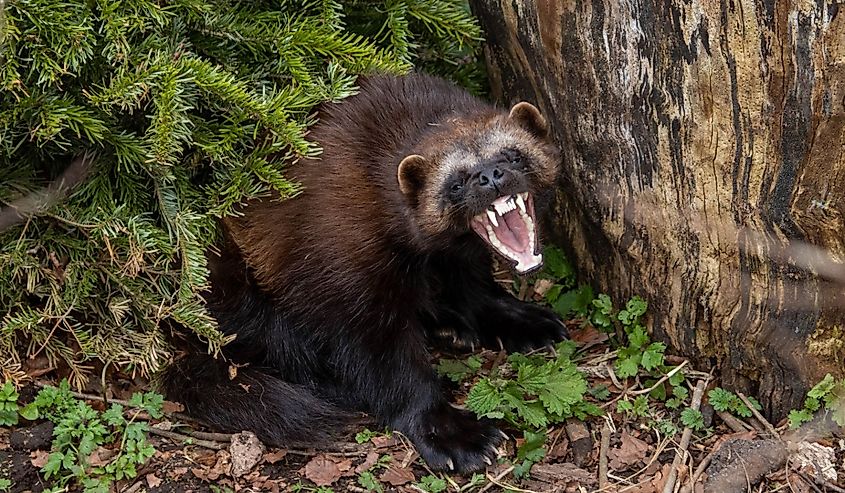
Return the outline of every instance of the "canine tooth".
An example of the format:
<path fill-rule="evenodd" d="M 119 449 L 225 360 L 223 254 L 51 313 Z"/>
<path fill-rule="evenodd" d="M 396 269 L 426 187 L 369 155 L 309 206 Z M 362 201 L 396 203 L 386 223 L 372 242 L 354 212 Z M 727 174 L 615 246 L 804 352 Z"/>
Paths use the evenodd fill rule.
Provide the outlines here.
<path fill-rule="evenodd" d="M 490 221 L 494 226 L 494 227 L 498 227 L 499 225 L 497 220 L 497 216 L 496 212 L 491 211 L 487 209 L 487 215 Z"/>
<path fill-rule="evenodd" d="M 521 195 L 517 195 L 517 197 L 516 202 L 522 212 L 525 213 L 527 212 L 526 205 Z"/>

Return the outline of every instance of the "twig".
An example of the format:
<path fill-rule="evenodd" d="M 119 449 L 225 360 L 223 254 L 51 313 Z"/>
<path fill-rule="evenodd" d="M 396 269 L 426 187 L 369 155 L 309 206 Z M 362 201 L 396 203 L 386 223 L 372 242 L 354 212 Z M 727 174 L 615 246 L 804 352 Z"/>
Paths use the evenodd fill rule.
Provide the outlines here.
<path fill-rule="evenodd" d="M 191 444 L 196 445 L 215 450 L 221 450 L 227 448 L 224 444 L 207 440 L 197 439 L 188 435 L 183 434 L 151 427 L 147 428 L 148 433 L 168 438 L 180 442 L 188 442 Z"/>
<path fill-rule="evenodd" d="M 654 384 L 648 388 L 629 392 L 630 394 L 635 395 L 648 394 L 653 390 L 672 377 L 686 365 L 689 363 L 689 360 L 684 360 L 683 362 L 667 373 L 662 377 Z"/>
<path fill-rule="evenodd" d="M 845 489 L 839 487 L 832 483 L 828 481 L 825 481 L 822 483 L 825 488 L 833 491 L 836 493 L 845 493 Z"/>
<path fill-rule="evenodd" d="M 208 432 L 196 431 L 190 428 L 182 433 L 198 439 L 214 441 L 219 442 L 231 442 L 234 435 L 233 434 L 221 433 Z M 182 425 L 178 427 L 187 427 L 187 425 Z"/>
<path fill-rule="evenodd" d="M 540 493 L 533 490 L 523 489 L 517 487 L 513 485 L 502 482 L 500 483 L 501 479 L 497 479 L 488 473 L 486 476 L 489 481 L 491 481 L 491 484 L 494 484 L 508 491 L 514 491 L 522 493 Z"/>
<path fill-rule="evenodd" d="M 608 372 L 609 377 L 615 386 L 620 389 L 624 389 L 624 386 L 620 383 L 615 374 L 615 373 L 609 363 L 605 363 L 605 366 Z"/>
<path fill-rule="evenodd" d="M 770 434 L 771 434 L 773 438 L 781 439 L 780 435 L 768 420 L 760 414 L 747 397 L 741 392 L 737 390 L 737 394 L 740 398 L 750 410 L 757 420 L 759 420 Z"/>
<path fill-rule="evenodd" d="M 144 480 L 141 478 L 139 478 L 128 488 L 124 490 L 123 489 L 123 493 L 135 493 L 139 491 L 143 486 Z"/>
<path fill-rule="evenodd" d="M 608 486 L 608 457 L 607 455 L 608 451 L 611 431 L 609 425 L 605 423 L 601 431 L 600 452 L 598 474 L 599 488 L 603 490 Z"/>
<path fill-rule="evenodd" d="M 692 433 L 691 427 L 685 427 L 683 432 L 682 437 L 670 470 L 662 493 L 673 493 L 678 473 L 679 468 L 688 448 Z M 690 407 L 695 410 L 699 410 L 704 392 L 709 378 L 698 381 L 694 390 Z"/>
<path fill-rule="evenodd" d="M 753 427 L 729 413 L 724 411 L 717 411 L 717 414 L 725 424 L 735 432 L 738 433 L 744 433 L 748 431 L 756 431 Z"/>
<path fill-rule="evenodd" d="M 496 476 L 496 481 L 499 481 L 514 470 L 514 466 L 510 466 L 502 472 Z M 491 488 L 495 485 L 499 484 L 492 480 L 488 484 L 478 491 L 478 493 L 483 493 Z M 491 479 L 491 475 L 487 474 L 488 479 Z"/>

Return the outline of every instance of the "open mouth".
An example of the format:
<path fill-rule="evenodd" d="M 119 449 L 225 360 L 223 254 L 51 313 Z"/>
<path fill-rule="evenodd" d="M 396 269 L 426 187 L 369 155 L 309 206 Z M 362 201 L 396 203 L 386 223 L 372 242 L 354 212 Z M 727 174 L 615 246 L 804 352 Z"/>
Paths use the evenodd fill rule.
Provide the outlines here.
<path fill-rule="evenodd" d="M 536 253 L 537 241 L 536 221 L 534 215 L 533 199 L 529 193 L 524 192 L 518 194 L 500 197 L 493 201 L 485 212 L 474 217 L 471 222 L 472 228 L 499 253 L 506 258 L 516 263 L 515 270 L 522 274 L 542 266 L 542 255 Z"/>

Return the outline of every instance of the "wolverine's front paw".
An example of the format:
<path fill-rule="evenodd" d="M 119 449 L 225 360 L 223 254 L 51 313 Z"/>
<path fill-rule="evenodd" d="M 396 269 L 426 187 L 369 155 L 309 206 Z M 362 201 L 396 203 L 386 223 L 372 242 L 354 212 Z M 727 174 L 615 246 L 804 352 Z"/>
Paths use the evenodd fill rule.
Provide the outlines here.
<path fill-rule="evenodd" d="M 490 317 L 485 333 L 499 338 L 506 349 L 512 352 L 523 352 L 538 348 L 550 346 L 568 337 L 568 333 L 562 319 L 550 309 L 534 304 L 513 299 L 504 301 L 503 306 L 497 317 Z"/>
<path fill-rule="evenodd" d="M 413 418 L 408 434 L 421 456 L 433 470 L 467 473 L 475 472 L 495 463 L 498 447 L 506 437 L 489 419 L 477 419 L 472 413 L 454 408 L 444 403 L 436 408 Z"/>

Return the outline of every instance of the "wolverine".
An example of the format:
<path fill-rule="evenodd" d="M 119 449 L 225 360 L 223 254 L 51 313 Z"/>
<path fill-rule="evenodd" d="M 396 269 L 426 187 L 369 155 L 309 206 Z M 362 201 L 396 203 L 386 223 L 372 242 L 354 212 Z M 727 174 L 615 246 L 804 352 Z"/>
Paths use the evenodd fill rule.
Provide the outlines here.
<path fill-rule="evenodd" d="M 207 256 L 211 273 L 207 302 L 223 333 L 234 337 L 219 359 L 195 350 L 173 363 L 162 380 L 171 399 L 183 402 L 188 413 L 218 429 L 254 431 L 264 443 L 285 447 L 326 443 L 363 414 L 408 436 L 430 468 L 467 473 L 491 464 L 505 435 L 490 422 L 450 404 L 432 368 L 427 346 L 448 330 L 450 342 L 462 347 L 488 346 L 520 351 L 549 345 L 567 336 L 563 323 L 551 310 L 513 298 L 493 279 L 494 256 L 522 276 L 542 266 L 538 221 L 557 180 L 560 159 L 545 120 L 535 106 L 523 101 L 504 112 L 443 80 L 425 75 L 392 76 L 376 75 L 359 78 L 359 93 L 340 102 L 318 108 L 319 121 L 308 136 L 324 148 L 319 158 L 305 159 L 289 166 L 288 177 L 302 185 L 302 193 L 283 202 L 272 197 L 247 201 L 236 216 L 224 219 L 221 246 Z"/>

